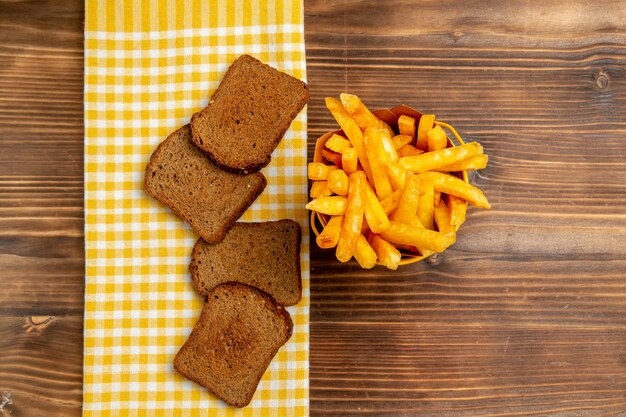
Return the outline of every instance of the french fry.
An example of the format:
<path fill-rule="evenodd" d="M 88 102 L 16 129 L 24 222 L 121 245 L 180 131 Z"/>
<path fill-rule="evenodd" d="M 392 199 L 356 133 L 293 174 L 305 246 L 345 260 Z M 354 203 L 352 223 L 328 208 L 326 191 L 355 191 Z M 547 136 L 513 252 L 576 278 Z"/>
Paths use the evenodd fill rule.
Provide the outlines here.
<path fill-rule="evenodd" d="M 394 136 L 392 128 L 372 113 L 357 96 L 343 93 L 340 101 L 330 97 L 326 98 L 326 105 L 344 133 L 333 134 L 326 141 L 319 161 L 307 165 L 308 176 L 312 181 L 310 194 L 313 199 L 305 207 L 323 216 L 321 223 L 325 225 L 315 240 L 320 248 L 335 248 L 336 259 L 347 263 L 353 256 L 362 268 L 372 268 L 377 262 L 393 270 L 400 265 L 403 256 L 430 255 L 444 250 L 456 241 L 456 231 L 465 220 L 468 202 L 480 208 L 491 208 L 482 191 L 460 179 L 459 172 L 484 168 L 489 160 L 479 143 L 471 142 L 460 146 L 448 148 L 449 140 L 443 126 L 455 133 L 453 128 L 435 120 L 433 114 L 424 114 L 418 120 L 407 115 L 400 115 L 397 122 L 399 134 Z"/>
<path fill-rule="evenodd" d="M 428 249 L 419 248 L 415 246 L 399 244 L 397 243 L 395 244 L 398 249 L 414 253 L 418 253 L 425 257 L 430 256 L 436 252 Z M 425 229 L 418 217 L 414 215 L 407 224 L 423 229 Z"/>
<path fill-rule="evenodd" d="M 384 199 L 380 200 L 381 205 L 383 208 L 387 216 L 391 215 L 398 208 L 402 195 L 402 190 L 396 190 L 391 194 Z"/>
<path fill-rule="evenodd" d="M 390 242 L 407 245 L 414 246 L 420 250 L 431 250 L 435 252 L 441 252 L 454 243 L 454 239 L 450 236 L 431 230 L 419 226 L 391 221 L 389 229 L 379 235 L 383 238 Z"/>
<path fill-rule="evenodd" d="M 450 212 L 442 198 L 434 208 L 434 220 L 437 225 L 438 231 L 446 235 L 455 235 L 455 231 L 454 227 L 450 224 Z"/>
<path fill-rule="evenodd" d="M 328 186 L 328 181 L 319 180 L 321 181 L 313 181 L 310 192 L 310 198 L 317 198 L 323 196 L 329 196 L 333 194 L 333 193 Z"/>
<path fill-rule="evenodd" d="M 396 162 L 399 158 L 398 154 L 392 140 L 391 135 L 387 130 L 383 129 L 379 129 L 379 133 L 385 158 L 383 159 L 385 163 L 392 162 Z"/>
<path fill-rule="evenodd" d="M 400 134 L 402 135 L 395 135 L 392 139 L 392 141 L 396 150 L 398 150 L 404 146 L 409 144 L 413 141 L 413 137 L 408 135 L 404 135 Z"/>
<path fill-rule="evenodd" d="M 336 246 L 339 239 L 342 224 L 343 220 L 343 216 L 332 216 L 320 234 L 316 238 L 316 242 L 319 247 L 323 249 L 327 249 L 332 248 Z"/>
<path fill-rule="evenodd" d="M 437 124 L 435 127 L 427 132 L 428 151 L 434 151 L 447 148 L 448 143 L 448 139 L 446 134 L 444 130 Z"/>
<path fill-rule="evenodd" d="M 330 191 L 335 194 L 342 196 L 348 195 L 348 177 L 343 170 L 336 170 L 331 172 L 328 176 L 327 185 Z"/>
<path fill-rule="evenodd" d="M 362 130 L 366 130 L 369 127 L 376 127 L 383 128 L 391 133 L 392 131 L 388 125 L 374 115 L 362 102 L 358 96 L 352 94 L 342 93 L 340 96 L 341 103 L 346 111 L 353 119 Z"/>
<path fill-rule="evenodd" d="M 347 205 L 348 201 L 346 197 L 340 196 L 321 196 L 311 201 L 306 205 L 306 209 L 333 216 L 342 215 L 347 211 Z"/>
<path fill-rule="evenodd" d="M 336 250 L 336 257 L 341 262 L 346 262 L 350 260 L 354 254 L 361 231 L 364 215 L 364 195 L 365 183 L 367 179 L 365 175 L 362 171 L 358 171 L 349 175 L 349 185 L 346 209 L 339 239 Z"/>
<path fill-rule="evenodd" d="M 348 148 L 350 149 L 346 149 L 342 155 L 342 167 L 348 176 L 349 175 L 357 171 L 358 167 L 358 157 L 356 149 L 352 148 Z"/>
<path fill-rule="evenodd" d="M 413 225 L 421 227 L 424 227 L 420 219 L 419 218 L 417 212 L 416 214 L 410 215 L 403 219 L 402 223 Z"/>
<path fill-rule="evenodd" d="M 421 155 L 424 151 L 418 149 L 412 145 L 408 144 L 401 148 L 397 151 L 399 156 L 399 158 L 411 156 Z"/>
<path fill-rule="evenodd" d="M 380 136 L 380 130 L 377 128 L 367 128 L 365 132 L 365 148 L 367 153 L 367 157 L 371 165 L 373 182 L 378 198 L 381 200 L 393 192 L 392 186 L 385 169 L 381 156 L 383 153 L 383 147 Z"/>
<path fill-rule="evenodd" d="M 431 114 L 423 114 L 420 119 L 417 130 L 417 134 L 416 147 L 421 150 L 426 151 L 428 150 L 428 139 L 427 132 L 432 129 L 435 121 L 435 115 Z"/>
<path fill-rule="evenodd" d="M 432 182 L 435 190 L 460 198 L 479 208 L 489 209 L 491 207 L 487 199 L 481 190 L 474 186 L 465 182 L 457 177 L 448 174 L 431 171 L 429 172 L 425 172 L 418 175 L 422 181 L 428 181 Z"/>
<path fill-rule="evenodd" d="M 406 115 L 401 115 L 398 120 L 398 128 L 401 135 L 407 135 L 411 137 L 411 138 L 415 137 L 416 131 L 416 121 L 413 117 Z"/>
<path fill-rule="evenodd" d="M 389 220 L 381 203 L 378 199 L 374 191 L 369 183 L 365 183 L 365 204 L 364 213 L 367 224 L 372 232 L 379 233 L 385 230 L 389 227 Z"/>
<path fill-rule="evenodd" d="M 331 151 L 327 149 L 322 149 L 322 157 L 327 161 L 333 164 L 338 168 L 342 168 L 342 155 L 338 153 Z"/>
<path fill-rule="evenodd" d="M 400 202 L 396 211 L 392 214 L 391 219 L 398 222 L 410 224 L 412 221 L 411 219 L 416 216 L 420 199 L 420 179 L 412 173 L 408 172 L 406 174 L 406 184 L 403 190 Z"/>
<path fill-rule="evenodd" d="M 329 110 L 340 126 L 341 128 L 348 138 L 353 147 L 357 152 L 358 159 L 366 174 L 368 179 L 372 179 L 372 173 L 368 159 L 365 150 L 363 134 L 360 127 L 357 124 L 350 116 L 339 101 L 331 97 L 326 97 L 326 105 Z"/>
<path fill-rule="evenodd" d="M 414 173 L 420 173 L 430 171 L 459 162 L 472 157 L 483 153 L 483 148 L 478 142 L 470 142 L 463 145 L 452 148 L 448 148 L 412 156 L 407 156 L 399 158 L 399 163 L 406 169 Z"/>
<path fill-rule="evenodd" d="M 375 234 L 371 234 L 368 241 L 375 253 L 379 263 L 392 270 L 396 270 L 401 260 L 401 252 L 390 243 Z"/>
<path fill-rule="evenodd" d="M 367 218 L 364 217 L 361 229 L 361 234 L 365 236 L 370 232 L 370 228 L 367 222 Z"/>
<path fill-rule="evenodd" d="M 450 211 L 450 221 L 451 225 L 457 227 L 461 225 L 465 222 L 466 216 L 467 206 L 467 202 L 458 197 L 452 195 L 448 195 L 448 204 Z"/>
<path fill-rule="evenodd" d="M 377 259 L 377 255 L 373 248 L 370 245 L 365 237 L 361 234 L 360 234 L 357 241 L 356 247 L 354 253 L 354 257 L 362 268 L 367 269 L 373 268 L 376 264 Z"/>
<path fill-rule="evenodd" d="M 342 154 L 347 149 L 353 147 L 349 140 L 342 136 L 337 134 L 333 134 L 326 142 L 325 147 L 337 153 Z"/>
<path fill-rule="evenodd" d="M 475 170 L 482 169 L 486 167 L 488 162 L 488 155 L 484 154 L 480 154 L 469 158 L 459 162 L 436 169 L 434 171 L 443 172 L 455 172 L 471 170 Z"/>
<path fill-rule="evenodd" d="M 434 207 L 434 192 L 435 194 L 433 183 L 425 180 L 421 182 L 420 186 L 420 190 L 419 203 L 417 213 L 418 217 L 425 228 L 432 230 L 434 230 L 434 223 L 433 219 Z"/>
<path fill-rule="evenodd" d="M 327 180 L 328 174 L 333 170 L 338 168 L 336 167 L 319 162 L 312 162 L 308 164 L 308 178 L 311 180 Z"/>
<path fill-rule="evenodd" d="M 394 190 L 400 190 L 404 189 L 405 185 L 406 177 L 407 172 L 409 172 L 396 162 L 389 162 L 385 168 Z"/>

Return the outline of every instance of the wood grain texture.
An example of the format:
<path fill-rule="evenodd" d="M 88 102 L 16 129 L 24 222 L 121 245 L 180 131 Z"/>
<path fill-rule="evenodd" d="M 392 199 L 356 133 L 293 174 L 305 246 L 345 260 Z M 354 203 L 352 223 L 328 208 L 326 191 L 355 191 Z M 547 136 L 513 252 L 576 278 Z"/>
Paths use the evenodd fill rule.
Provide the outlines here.
<path fill-rule="evenodd" d="M 465 138 L 481 142 L 490 156 L 490 166 L 473 178 L 485 191 L 494 208 L 490 212 L 471 210 L 455 246 L 436 260 L 406 267 L 395 273 L 379 269 L 363 272 L 354 263 L 339 264 L 328 251 L 312 250 L 311 363 L 311 416 L 626 416 L 626 280 L 626 78 L 626 8 L 622 2 L 493 1 L 381 2 L 304 0 L 309 84 L 312 98 L 308 107 L 310 152 L 316 137 L 335 126 L 322 101 L 345 90 L 360 95 L 372 109 L 406 102 L 453 124 Z M 0 280 L 0 390 L 12 391 L 15 416 L 77 416 L 81 415 L 83 266 L 83 212 L 82 43 L 83 1 L 0 2 Z"/>
<path fill-rule="evenodd" d="M 9 391 L 12 395 L 11 414 L 6 414 L 15 417 L 79 416 L 81 412 L 82 396 L 82 332 L 83 316 L 23 317 L 1 314 L 0 319 L 0 391 Z"/>
<path fill-rule="evenodd" d="M 80 416 L 82 403 L 82 332 L 84 285 L 83 212 L 83 2 L 27 1 L 0 1 L 0 327 L 0 390 L 12 393 L 11 417 Z"/>
<path fill-rule="evenodd" d="M 490 157 L 489 167 L 474 176 L 473 182 L 483 188 L 494 208 L 490 211 L 471 210 L 455 245 L 437 260 L 407 267 L 393 273 L 378 269 L 363 272 L 353 264 L 340 265 L 330 252 L 312 249 L 311 415 L 466 416 L 626 416 L 626 191 L 626 82 L 624 71 L 626 60 L 626 9 L 622 1 L 593 4 L 578 2 L 409 2 L 307 1 L 305 7 L 308 76 L 312 97 L 308 108 L 310 153 L 316 137 L 336 127 L 322 100 L 345 91 L 359 95 L 372 109 L 407 103 L 453 124 L 465 139 L 480 141 Z"/>
<path fill-rule="evenodd" d="M 0 268 L 3 284 L 0 294 L 0 311 L 18 315 L 43 314 L 55 315 L 70 314 L 82 315 L 84 286 L 83 213 L 83 33 L 83 2 L 45 2 L 37 3 L 16 1 L 0 3 L 0 55 L 3 63 L 0 67 L 0 219 Z"/>

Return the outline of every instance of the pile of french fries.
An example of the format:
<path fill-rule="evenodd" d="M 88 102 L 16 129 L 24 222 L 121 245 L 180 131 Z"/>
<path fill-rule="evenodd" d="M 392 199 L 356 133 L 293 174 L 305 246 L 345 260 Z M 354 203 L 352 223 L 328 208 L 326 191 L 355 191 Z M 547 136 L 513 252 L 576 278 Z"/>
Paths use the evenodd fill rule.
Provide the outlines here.
<path fill-rule="evenodd" d="M 354 257 L 361 267 L 369 269 L 378 263 L 390 269 L 397 269 L 404 253 L 413 256 L 426 256 L 443 251 L 456 241 L 456 231 L 465 220 L 468 203 L 480 208 L 490 208 L 490 204 L 481 190 L 459 178 L 458 173 L 468 170 L 483 169 L 489 161 L 480 144 L 473 142 L 454 147 L 448 147 L 448 136 L 432 114 L 424 114 L 418 120 L 405 114 L 399 117 L 396 130 L 374 115 L 356 95 L 342 93 L 339 100 L 330 97 L 326 98 L 326 105 L 340 126 L 343 134 L 334 134 L 328 138 L 322 151 L 322 159 L 308 164 L 308 177 L 312 182 L 310 195 L 313 199 L 305 207 L 323 215 L 325 226 L 315 240 L 320 248 L 336 248 L 336 258 L 344 263 Z"/>

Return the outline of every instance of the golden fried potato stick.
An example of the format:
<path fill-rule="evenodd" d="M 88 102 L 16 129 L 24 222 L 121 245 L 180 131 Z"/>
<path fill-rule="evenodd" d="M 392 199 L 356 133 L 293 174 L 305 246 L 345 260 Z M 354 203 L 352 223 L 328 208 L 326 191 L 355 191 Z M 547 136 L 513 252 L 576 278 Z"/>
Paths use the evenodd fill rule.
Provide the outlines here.
<path fill-rule="evenodd" d="M 358 238 L 356 247 L 354 253 L 354 257 L 362 268 L 367 269 L 373 268 L 376 264 L 377 259 L 377 255 L 373 248 L 370 245 L 365 237 L 361 233 Z"/>
<path fill-rule="evenodd" d="M 379 134 L 384 154 L 384 158 L 382 158 L 385 163 L 398 161 L 399 157 L 395 147 L 392 140 L 391 134 L 387 130 L 383 129 L 379 129 Z"/>
<path fill-rule="evenodd" d="M 339 195 L 344 196 L 348 194 L 348 177 L 343 170 L 333 170 L 328 176 L 327 184 L 330 191 L 335 194 Z"/>
<path fill-rule="evenodd" d="M 348 198 L 341 196 L 322 196 L 312 200 L 306 205 L 306 209 L 329 215 L 342 215 L 346 212 L 348 203 Z"/>
<path fill-rule="evenodd" d="M 396 244 L 396 247 L 399 249 L 406 250 L 412 252 L 419 253 L 423 256 L 427 257 L 432 255 L 435 252 L 429 249 L 419 248 L 415 246 Z M 423 229 L 425 228 L 416 213 L 415 215 L 411 216 L 405 224 L 407 224 Z"/>
<path fill-rule="evenodd" d="M 375 233 L 379 233 L 385 230 L 389 227 L 389 219 L 381 203 L 378 199 L 370 184 L 366 182 L 365 187 L 365 207 L 364 211 L 365 219 L 370 230 Z"/>
<path fill-rule="evenodd" d="M 316 242 L 319 247 L 323 249 L 327 249 L 332 248 L 336 246 L 339 239 L 341 229 L 343 220 L 343 216 L 332 216 L 328 222 L 321 233 L 316 237 Z"/>
<path fill-rule="evenodd" d="M 403 190 L 401 199 L 398 207 L 391 217 L 390 219 L 398 222 L 410 224 L 418 211 L 418 205 L 420 201 L 420 179 L 412 173 L 408 172 L 406 174 L 406 184 Z"/>
<path fill-rule="evenodd" d="M 444 130 L 440 126 L 436 125 L 435 127 L 427 132 L 428 151 L 433 151 L 447 148 L 448 143 L 448 139 L 446 134 Z"/>
<path fill-rule="evenodd" d="M 419 226 L 391 221 L 390 226 L 388 230 L 380 234 L 382 238 L 390 242 L 417 247 L 420 251 L 425 250 L 431 250 L 435 252 L 441 252 L 454 243 L 454 239 L 450 236 Z"/>
<path fill-rule="evenodd" d="M 391 133 L 392 131 L 390 127 L 384 122 L 376 117 L 363 103 L 358 96 L 346 93 L 342 93 L 340 96 L 341 103 L 346 111 L 353 119 L 362 130 L 366 130 L 369 127 L 376 127 L 385 129 Z"/>
<path fill-rule="evenodd" d="M 399 159 L 399 163 L 406 169 L 414 173 L 420 173 L 433 170 L 456 163 L 483 153 L 483 148 L 478 142 L 471 142 L 460 146 L 430 152 L 426 152 L 419 155 L 402 157 Z"/>
<path fill-rule="evenodd" d="M 329 196 L 333 194 L 332 190 L 328 186 L 328 182 L 321 180 L 319 181 L 313 181 L 310 192 L 310 198 L 317 198 L 323 196 Z"/>
<path fill-rule="evenodd" d="M 406 115 L 401 115 L 398 120 L 398 128 L 401 135 L 406 135 L 411 137 L 411 138 L 415 137 L 416 131 L 416 121 L 413 117 Z"/>
<path fill-rule="evenodd" d="M 432 182 L 424 180 L 420 185 L 420 190 L 419 203 L 417 211 L 417 215 L 421 222 L 424 227 L 431 230 L 434 230 L 434 223 L 433 219 L 434 207 L 434 186 Z"/>
<path fill-rule="evenodd" d="M 405 185 L 406 177 L 407 172 L 409 172 L 396 162 L 391 162 L 386 165 L 386 171 L 391 182 L 392 186 L 394 190 L 400 190 L 404 189 Z"/>
<path fill-rule="evenodd" d="M 404 157 L 420 155 L 421 154 L 425 152 L 419 149 L 418 149 L 412 145 L 408 144 L 401 148 L 397 151 L 400 158 Z"/>
<path fill-rule="evenodd" d="M 441 192 L 460 198 L 479 208 L 484 208 L 489 209 L 491 207 L 486 197 L 480 189 L 472 185 L 465 182 L 457 177 L 448 174 L 430 171 L 418 175 L 422 181 L 428 181 L 432 182 L 435 190 Z"/>
<path fill-rule="evenodd" d="M 488 162 L 488 154 L 482 154 L 474 156 L 456 163 L 439 168 L 433 170 L 440 172 L 455 172 L 471 170 L 475 170 L 482 169 L 486 167 Z"/>
<path fill-rule="evenodd" d="M 337 153 L 342 154 L 347 149 L 353 147 L 349 140 L 342 136 L 337 134 L 334 134 L 326 141 L 325 146 L 329 149 Z"/>
<path fill-rule="evenodd" d="M 346 174 L 349 175 L 357 171 L 358 167 L 358 157 L 356 149 L 352 148 L 348 148 L 350 149 L 346 149 L 342 155 L 342 167 Z"/>
<path fill-rule="evenodd" d="M 443 199 L 440 199 L 438 203 L 434 208 L 434 218 L 437 225 L 438 231 L 446 235 L 453 235 L 456 233 L 454 228 L 450 222 L 450 211 L 446 205 Z"/>
<path fill-rule="evenodd" d="M 399 265 L 401 258 L 401 252 L 390 243 L 383 239 L 378 235 L 374 234 L 370 234 L 368 241 L 370 245 L 376 254 L 379 263 L 392 270 L 396 270 Z"/>
<path fill-rule="evenodd" d="M 357 153 L 358 159 L 369 180 L 372 178 L 372 174 L 365 150 L 363 135 L 361 129 L 345 110 L 341 102 L 331 97 L 326 97 L 326 105 L 329 110 L 338 123 Z"/>
<path fill-rule="evenodd" d="M 347 203 L 339 240 L 336 249 L 336 257 L 341 262 L 346 262 L 350 260 L 354 254 L 359 236 L 361 236 L 361 231 L 364 215 L 364 203 L 365 185 L 367 179 L 363 171 L 358 171 L 349 175 L 349 185 Z"/>
<path fill-rule="evenodd" d="M 467 202 L 460 198 L 452 195 L 448 195 L 448 203 L 450 210 L 450 222 L 452 226 L 460 226 L 466 221 Z"/>
<path fill-rule="evenodd" d="M 333 170 L 337 169 L 337 167 L 325 164 L 321 162 L 312 162 L 308 164 L 308 178 L 311 180 L 327 180 L 328 174 Z"/>
<path fill-rule="evenodd" d="M 399 205 L 402 195 L 402 190 L 396 190 L 391 194 L 384 199 L 380 200 L 381 205 L 384 210 L 386 215 L 388 216 L 395 212 Z"/>
<path fill-rule="evenodd" d="M 367 128 L 365 132 L 365 147 L 367 155 L 372 171 L 373 182 L 378 198 L 381 200 L 393 192 L 390 180 L 387 175 L 384 162 L 381 157 L 383 154 L 383 147 L 380 135 L 380 129 L 376 128 Z"/>
<path fill-rule="evenodd" d="M 408 135 L 404 135 L 400 134 L 401 135 L 395 135 L 392 139 L 392 141 L 396 150 L 398 150 L 404 146 L 409 144 L 413 141 L 413 137 Z"/>
<path fill-rule="evenodd" d="M 435 115 L 431 114 L 423 114 L 420 119 L 417 130 L 417 138 L 415 146 L 419 149 L 423 151 L 428 151 L 428 139 L 427 132 L 432 129 L 435 121 Z"/>

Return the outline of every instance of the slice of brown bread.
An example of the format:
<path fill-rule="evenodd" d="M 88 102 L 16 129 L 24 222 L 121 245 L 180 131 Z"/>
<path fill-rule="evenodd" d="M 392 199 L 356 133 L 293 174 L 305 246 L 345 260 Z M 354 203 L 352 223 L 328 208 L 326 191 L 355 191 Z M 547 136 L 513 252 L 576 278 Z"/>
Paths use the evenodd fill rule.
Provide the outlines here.
<path fill-rule="evenodd" d="M 182 375 L 200 384 L 229 404 L 238 407 L 243 407 L 249 404 L 264 373 L 272 359 L 280 348 L 291 337 L 293 325 L 288 312 L 275 302 L 271 296 L 253 287 L 239 283 L 224 283 L 210 291 L 199 318 L 189 337 L 174 359 L 174 367 Z"/>
<path fill-rule="evenodd" d="M 212 245 L 202 239 L 198 240 L 193 248 L 190 269 L 194 286 L 198 293 L 205 296 L 216 286 L 224 282 L 237 281 L 254 286 L 270 294 L 282 305 L 295 305 L 301 300 L 300 244 L 301 238 L 301 230 L 297 221 L 285 220 L 257 223 L 236 223 L 221 242 Z"/>
<path fill-rule="evenodd" d="M 155 150 L 146 168 L 144 182 L 147 193 L 168 206 L 191 225 L 194 230 L 207 242 L 216 243 L 222 240 L 227 232 L 253 201 L 261 194 L 267 183 L 263 174 L 240 175 L 224 171 L 212 163 L 191 141 L 191 131 L 188 124 L 169 135 Z"/>
<path fill-rule="evenodd" d="M 191 123 L 194 142 L 211 157 L 214 162 L 223 168 L 238 172 L 254 172 L 259 170 L 270 162 L 272 152 L 276 148 L 292 121 L 308 101 L 309 94 L 307 85 L 298 79 L 275 69 L 248 55 L 242 55 L 229 68 L 207 107 L 192 116 Z"/>

